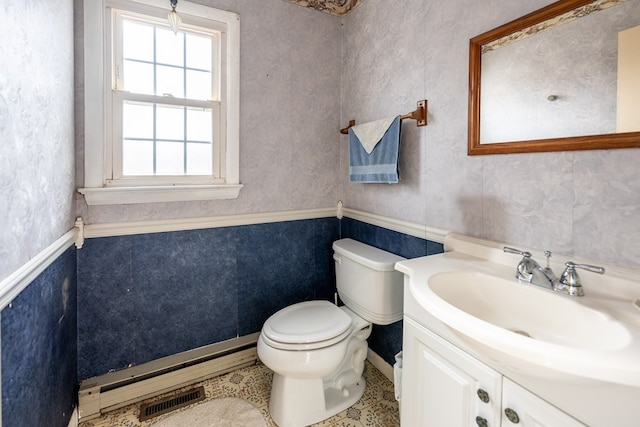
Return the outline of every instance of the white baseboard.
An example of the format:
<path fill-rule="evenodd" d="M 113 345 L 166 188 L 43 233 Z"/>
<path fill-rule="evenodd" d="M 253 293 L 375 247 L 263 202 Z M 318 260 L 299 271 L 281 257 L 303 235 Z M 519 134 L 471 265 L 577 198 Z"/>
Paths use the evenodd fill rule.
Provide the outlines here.
<path fill-rule="evenodd" d="M 68 427 L 78 427 L 79 422 L 78 418 L 78 414 L 77 407 L 74 407 L 74 409 L 70 421 L 69 419 Z"/>
<path fill-rule="evenodd" d="M 202 381 L 255 363 L 257 359 L 256 343 L 259 333 L 249 335 L 202 347 L 115 372 L 83 380 L 78 395 L 78 418 L 83 421 L 98 417 L 103 413 L 170 391 Z"/>
<path fill-rule="evenodd" d="M 369 348 L 367 355 L 367 360 L 376 368 L 388 379 L 392 382 L 394 382 L 394 377 L 393 366 L 387 362 L 380 356 Z"/>

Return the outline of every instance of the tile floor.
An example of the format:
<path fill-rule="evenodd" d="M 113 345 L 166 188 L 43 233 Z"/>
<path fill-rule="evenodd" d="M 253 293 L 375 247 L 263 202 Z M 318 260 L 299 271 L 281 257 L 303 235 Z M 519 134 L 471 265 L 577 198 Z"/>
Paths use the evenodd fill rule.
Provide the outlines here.
<path fill-rule="evenodd" d="M 363 426 L 392 427 L 400 426 L 398 404 L 395 399 L 393 383 L 371 364 L 366 362 L 364 375 L 367 385 L 363 397 L 351 407 L 329 419 L 313 425 L 315 426 L 330 427 L 359 427 Z M 277 427 L 268 414 L 268 405 L 272 376 L 272 372 L 261 363 L 258 363 L 194 385 L 204 385 L 206 397 L 205 401 L 221 397 L 238 397 L 248 401 L 261 410 L 269 427 Z M 146 427 L 169 415 L 160 416 L 144 422 L 138 421 L 139 409 L 141 404 L 155 401 L 170 395 L 185 390 L 181 389 L 174 392 L 166 394 L 107 413 L 99 418 L 80 423 L 78 427 Z"/>

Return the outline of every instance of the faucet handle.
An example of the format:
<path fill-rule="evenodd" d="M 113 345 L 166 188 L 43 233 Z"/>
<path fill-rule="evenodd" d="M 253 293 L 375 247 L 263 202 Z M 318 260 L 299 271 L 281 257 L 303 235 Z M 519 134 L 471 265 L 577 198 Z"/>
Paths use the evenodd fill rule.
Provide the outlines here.
<path fill-rule="evenodd" d="M 502 250 L 506 253 L 518 254 L 523 256 L 522 260 L 517 265 L 516 279 L 530 283 L 533 278 L 533 273 L 536 268 L 539 268 L 539 266 L 535 260 L 533 260 L 531 253 L 527 251 L 523 251 L 513 248 L 504 246 Z"/>
<path fill-rule="evenodd" d="M 522 251 L 515 248 L 513 248 L 505 246 L 503 249 L 504 252 L 507 253 L 517 254 L 527 258 L 532 256 L 532 254 L 530 252 L 526 251 Z"/>
<path fill-rule="evenodd" d="M 580 279 L 576 270 L 578 268 L 600 274 L 604 274 L 605 270 L 603 267 L 586 264 L 577 264 L 569 261 L 565 263 L 565 270 L 562 274 L 555 290 L 564 291 L 570 295 L 579 296 L 583 296 L 584 294 Z"/>
<path fill-rule="evenodd" d="M 573 269 L 577 268 L 584 269 L 588 271 L 600 274 L 604 274 L 605 272 L 605 268 L 598 266 L 591 265 L 587 264 L 577 264 L 569 261 L 569 262 L 564 263 L 567 268 L 573 268 Z"/>

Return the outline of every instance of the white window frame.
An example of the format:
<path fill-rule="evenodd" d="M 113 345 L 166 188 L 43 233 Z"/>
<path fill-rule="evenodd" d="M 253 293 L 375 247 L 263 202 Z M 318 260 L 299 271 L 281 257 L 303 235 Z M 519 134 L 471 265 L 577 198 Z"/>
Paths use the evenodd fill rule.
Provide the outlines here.
<path fill-rule="evenodd" d="M 112 8 L 147 14 L 151 16 L 169 13 L 169 2 L 165 5 L 157 0 L 84 0 L 84 39 L 85 159 L 84 188 L 78 189 L 89 205 L 122 204 L 223 199 L 236 199 L 242 186 L 239 182 L 239 15 L 181 0 L 177 9 L 184 22 L 202 22 L 202 19 L 214 21 L 217 29 L 223 29 L 223 65 L 222 76 L 225 80 L 220 95 L 221 102 L 222 144 L 220 151 L 223 156 L 220 166 L 221 178 L 204 180 L 172 180 L 162 177 L 145 180 L 112 180 L 114 172 L 112 145 L 113 118 L 111 101 L 113 72 L 110 31 Z"/>

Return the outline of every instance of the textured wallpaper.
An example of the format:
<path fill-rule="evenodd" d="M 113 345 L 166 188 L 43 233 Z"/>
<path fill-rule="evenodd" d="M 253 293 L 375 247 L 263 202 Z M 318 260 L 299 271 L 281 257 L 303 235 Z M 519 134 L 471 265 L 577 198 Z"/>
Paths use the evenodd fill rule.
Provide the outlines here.
<path fill-rule="evenodd" d="M 82 198 L 78 197 L 79 213 L 88 223 L 129 221 L 208 216 L 330 207 L 335 206 L 339 198 L 339 184 L 340 70 L 341 18 L 281 0 L 194 0 L 199 3 L 238 13 L 241 17 L 241 36 L 240 181 L 244 186 L 236 200 L 87 207 Z M 78 101 L 82 104 L 82 62 L 78 61 L 76 83 Z M 83 157 L 83 120 L 77 121 L 78 156 Z M 81 158 L 78 166 L 78 186 L 83 183 Z M 76 38 L 81 42 L 81 34 Z"/>
<path fill-rule="evenodd" d="M 531 2 L 454 0 L 445 3 L 408 0 L 393 9 L 383 0 L 365 0 L 341 18 L 281 0 L 198 0 L 202 3 L 241 14 L 241 181 L 245 186 L 237 200 L 116 206 L 87 207 L 80 198 L 78 213 L 91 223 L 207 216 L 334 206 L 339 198 L 349 207 L 470 235 L 628 266 L 640 266 L 640 181 L 635 172 L 640 154 L 638 149 L 468 157 L 467 148 L 468 39 L 548 4 L 552 0 L 536 0 Z M 429 99 L 429 126 L 418 129 L 410 119 L 403 124 L 400 161 L 401 181 L 398 185 L 352 184 L 347 180 L 348 163 L 346 138 L 337 132 L 353 118 L 359 123 L 414 111 L 418 99 Z M 77 120 L 78 156 L 82 156 L 82 120 Z M 76 83 L 80 104 L 82 81 L 80 63 Z M 82 167 L 79 161 L 78 185 L 82 184 Z"/>
<path fill-rule="evenodd" d="M 402 8 L 389 8 L 384 0 L 366 0 L 344 17 L 342 80 L 342 123 L 349 120 L 368 121 L 411 111 L 418 99 L 429 99 L 429 126 L 417 129 L 410 120 L 403 124 L 401 167 L 402 181 L 396 185 L 350 184 L 347 179 L 347 149 L 341 146 L 342 199 L 346 206 L 474 236 L 589 258 L 619 265 L 640 267 L 640 177 L 637 172 L 640 149 L 468 157 L 467 143 L 468 39 L 553 2 L 548 0 L 538 0 L 529 2 L 456 0 L 444 2 L 405 1 Z"/>
<path fill-rule="evenodd" d="M 0 281 L 6 277 L 70 229 L 75 217 L 74 191 L 73 64 L 73 0 L 66 0 L 53 2 L 41 1 L 3 0 L 0 4 L 1 23 L 0 28 L 0 57 L 2 61 L 0 68 Z"/>

